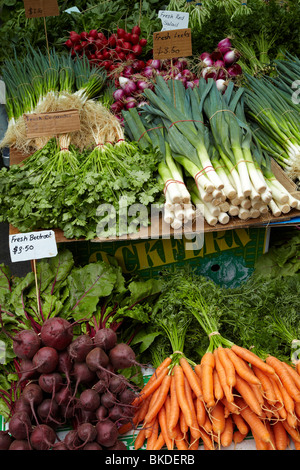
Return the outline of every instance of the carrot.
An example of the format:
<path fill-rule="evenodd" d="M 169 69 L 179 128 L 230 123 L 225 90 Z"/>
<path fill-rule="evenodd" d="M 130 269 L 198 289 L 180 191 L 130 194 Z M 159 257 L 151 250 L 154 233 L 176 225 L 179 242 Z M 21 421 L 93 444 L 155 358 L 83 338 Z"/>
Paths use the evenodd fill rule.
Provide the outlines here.
<path fill-rule="evenodd" d="M 225 428 L 225 424 L 224 405 L 220 402 L 218 402 L 212 409 L 210 412 L 210 415 L 212 423 L 212 427 L 213 431 L 217 434 L 218 438 L 220 438 L 220 436 L 223 432 Z"/>
<path fill-rule="evenodd" d="M 152 421 L 148 422 L 150 423 L 145 423 L 143 426 L 145 430 L 145 438 L 148 439 L 151 435 L 153 431 L 153 427 L 155 422 L 156 416 L 155 416 Z"/>
<path fill-rule="evenodd" d="M 158 415 L 159 425 L 164 438 L 165 443 L 168 449 L 169 450 L 173 450 L 174 446 L 173 442 L 169 437 L 167 431 L 166 411 L 165 406 L 162 406 L 159 411 Z"/>
<path fill-rule="evenodd" d="M 149 409 L 145 417 L 144 422 L 144 423 L 148 423 L 152 421 L 158 413 L 163 405 L 164 405 L 166 398 L 169 392 L 171 381 L 171 375 L 167 374 L 164 378 L 159 388 L 157 390 L 158 394 L 156 397 L 156 393 L 152 396 L 156 398 L 149 403 Z"/>
<path fill-rule="evenodd" d="M 268 450 L 276 450 L 275 443 L 275 438 L 273 430 L 273 426 L 272 428 L 269 421 L 265 421 L 265 425 L 267 429 L 270 434 L 271 438 L 269 443 L 268 444 Z"/>
<path fill-rule="evenodd" d="M 220 382 L 220 380 L 217 372 L 215 368 L 213 371 L 213 384 L 214 394 L 215 398 L 217 401 L 222 399 L 224 396 L 224 392 Z"/>
<path fill-rule="evenodd" d="M 190 433 L 192 437 L 196 440 L 200 438 L 200 433 L 197 418 L 196 412 L 192 395 L 192 391 L 189 382 L 185 376 L 185 394 L 187 399 L 188 405 L 190 409 L 192 417 L 192 426 L 190 426 Z"/>
<path fill-rule="evenodd" d="M 300 359 L 299 361 L 297 361 L 295 366 L 296 368 L 296 372 L 297 370 L 298 375 L 300 375 Z"/>
<path fill-rule="evenodd" d="M 241 434 L 246 435 L 249 433 L 249 427 L 241 415 L 233 414 L 232 415 L 232 419 L 238 430 Z"/>
<path fill-rule="evenodd" d="M 287 416 L 286 420 L 290 427 L 295 428 L 296 428 L 298 424 L 298 420 L 296 416 L 294 414 L 288 413 L 287 412 Z"/>
<path fill-rule="evenodd" d="M 262 393 L 261 388 L 259 385 L 251 383 L 248 382 L 249 385 L 257 399 L 257 400 L 262 407 L 264 403 L 264 398 Z"/>
<path fill-rule="evenodd" d="M 189 407 L 185 391 L 184 373 L 182 367 L 179 365 L 177 363 L 174 367 L 174 373 L 176 392 L 177 398 L 180 408 L 182 411 L 184 415 L 186 423 L 188 427 L 192 427 L 193 423 L 193 419 L 191 411 Z"/>
<path fill-rule="evenodd" d="M 294 414 L 295 408 L 295 403 L 293 399 L 289 394 L 283 385 L 281 388 L 279 384 L 278 385 L 280 388 L 281 393 L 283 401 L 284 406 L 287 412 L 287 413 Z"/>
<path fill-rule="evenodd" d="M 270 443 L 271 437 L 265 426 L 263 422 L 257 414 L 251 410 L 251 409 L 242 398 L 236 398 L 237 405 L 240 407 L 240 413 L 251 429 L 252 433 L 256 433 L 258 437 L 266 443 Z"/>
<path fill-rule="evenodd" d="M 172 361 L 171 357 L 168 357 L 162 361 L 160 365 L 156 368 L 154 372 L 148 381 L 146 385 L 145 383 L 144 389 L 146 389 L 152 384 L 154 380 L 156 380 L 159 375 L 160 375 L 161 371 L 168 367 L 172 362 Z"/>
<path fill-rule="evenodd" d="M 300 391 L 297 387 L 293 379 L 286 369 L 284 363 L 275 357 L 273 356 L 268 356 L 266 360 L 267 364 L 269 364 L 275 371 L 281 382 L 289 394 L 296 402 L 300 402 Z"/>
<path fill-rule="evenodd" d="M 186 422 L 185 417 L 182 411 L 180 409 L 180 414 L 179 421 L 180 429 L 184 437 L 185 437 L 188 432 L 189 428 Z"/>
<path fill-rule="evenodd" d="M 245 439 L 246 435 L 242 433 L 238 430 L 237 430 L 233 432 L 233 441 L 235 445 L 235 448 L 237 444 L 242 442 Z"/>
<path fill-rule="evenodd" d="M 233 402 L 228 402 L 228 401 L 224 396 L 224 398 L 220 400 L 229 412 L 233 414 L 239 414 L 240 412 L 238 406 Z"/>
<path fill-rule="evenodd" d="M 295 450 L 300 450 L 300 442 L 298 442 L 293 439 L 291 440 L 293 441 L 295 448 Z"/>
<path fill-rule="evenodd" d="M 232 390 L 227 383 L 226 375 L 225 370 L 219 358 L 217 349 L 214 350 L 215 361 L 215 365 L 216 369 L 219 379 L 221 385 L 225 396 L 228 402 L 232 403 L 234 402 L 234 398 L 232 392 Z"/>
<path fill-rule="evenodd" d="M 226 347 L 226 351 L 229 358 L 233 364 L 236 371 L 239 375 L 241 377 L 249 383 L 260 385 L 260 381 L 259 379 L 254 373 L 246 362 L 240 357 L 231 349 Z"/>
<path fill-rule="evenodd" d="M 203 442 L 205 450 L 215 450 L 214 444 L 213 441 L 209 435 L 205 430 L 201 429 L 200 430 L 201 438 Z"/>
<path fill-rule="evenodd" d="M 165 376 L 169 374 L 169 370 L 166 366 L 160 373 L 157 377 L 153 379 L 149 385 L 151 378 L 145 386 L 141 391 L 138 397 L 137 397 L 133 400 L 132 405 L 135 406 L 140 404 L 150 395 L 155 392 L 162 382 Z"/>
<path fill-rule="evenodd" d="M 202 368 L 201 364 L 196 364 L 194 368 L 195 373 L 197 376 L 199 381 L 200 387 L 202 387 L 201 383 L 202 377 Z"/>
<path fill-rule="evenodd" d="M 191 388 L 195 394 L 196 397 L 202 397 L 202 391 L 196 374 L 188 362 L 186 358 L 182 357 L 181 357 L 179 362 L 182 368 Z"/>
<path fill-rule="evenodd" d="M 298 389 L 300 389 L 300 376 L 296 369 L 294 368 L 290 365 L 284 362 L 283 363 L 283 364 L 286 369 L 292 377 Z"/>
<path fill-rule="evenodd" d="M 274 369 L 253 352 L 243 347 L 237 345 L 233 345 L 231 348 L 236 354 L 252 365 L 256 366 L 265 372 L 270 374 L 271 375 L 275 374 L 275 373 Z"/>
<path fill-rule="evenodd" d="M 221 439 L 221 444 L 223 447 L 227 447 L 231 445 L 233 438 L 233 422 L 230 414 L 227 419 L 226 417 L 225 424 L 225 426 L 223 431 L 220 437 Z"/>
<path fill-rule="evenodd" d="M 295 406 L 295 413 L 298 418 L 299 420 L 300 418 L 300 403 L 297 403 L 296 401 Z"/>
<path fill-rule="evenodd" d="M 153 450 L 159 450 L 164 446 L 165 442 L 164 437 L 162 432 L 161 432 L 158 437 L 156 443 L 155 442 Z"/>
<path fill-rule="evenodd" d="M 198 398 L 196 400 L 196 406 L 195 404 L 197 420 L 199 426 L 203 426 L 204 423 L 206 418 L 206 410 L 203 402 L 202 399 Z"/>
<path fill-rule="evenodd" d="M 153 448 L 157 440 L 159 431 L 159 425 L 158 420 L 156 417 L 152 426 L 152 431 L 150 437 L 147 439 L 146 450 L 153 450 Z"/>
<path fill-rule="evenodd" d="M 267 444 L 264 440 L 263 441 L 259 435 L 257 435 L 252 429 L 252 434 L 255 441 L 256 446 L 256 450 L 269 450 L 268 443 Z"/>
<path fill-rule="evenodd" d="M 262 409 L 260 404 L 256 397 L 255 393 L 253 391 L 247 382 L 243 379 L 237 375 L 236 378 L 236 383 L 235 388 L 237 391 L 242 397 L 247 404 L 253 411 L 255 413 L 259 416 L 263 415 L 262 414 Z"/>
<path fill-rule="evenodd" d="M 200 439 L 193 439 L 189 446 L 188 445 L 188 449 L 189 451 L 198 450 L 199 446 L 199 443 Z"/>
<path fill-rule="evenodd" d="M 268 375 L 263 372 L 262 370 L 257 367 L 253 365 L 252 368 L 255 374 L 258 378 L 261 384 L 262 390 L 266 400 L 272 403 L 275 403 L 276 399 L 276 397 L 274 389 L 271 381 Z"/>
<path fill-rule="evenodd" d="M 299 442 L 300 444 L 300 435 L 298 429 L 295 429 L 290 426 L 286 420 L 284 420 L 283 419 L 282 424 L 290 437 L 297 442 Z"/>
<path fill-rule="evenodd" d="M 136 450 L 140 449 L 143 445 L 145 441 L 145 430 L 143 427 L 138 433 L 136 438 L 135 441 L 134 445 L 135 449 Z"/>
<path fill-rule="evenodd" d="M 177 423 L 175 430 L 176 434 L 175 443 L 178 450 L 188 450 L 188 445 L 186 441 L 184 436 L 181 431 L 180 428 L 179 424 Z"/>
<path fill-rule="evenodd" d="M 231 387 L 235 386 L 236 380 L 236 371 L 234 366 L 232 362 L 229 358 L 226 350 L 227 349 L 220 346 L 217 348 L 218 354 L 218 356 L 224 368 L 226 374 L 226 378 L 227 384 Z"/>
<path fill-rule="evenodd" d="M 175 428 L 179 420 L 180 413 L 180 409 L 177 398 L 175 384 L 175 379 L 173 375 L 171 376 L 170 395 L 170 412 L 168 415 L 168 422 L 167 420 L 168 428 L 168 434 L 171 439 L 177 438 L 176 437 L 176 430 Z"/>
<path fill-rule="evenodd" d="M 207 352 L 202 356 L 201 363 L 202 372 L 201 375 L 201 384 L 202 388 L 203 398 L 205 402 L 209 408 L 214 406 L 215 402 L 213 386 L 213 371 L 215 364 L 215 359 L 213 353 Z"/>
<path fill-rule="evenodd" d="M 208 414 L 207 413 L 205 421 L 202 427 L 208 434 L 211 434 L 212 432 L 212 423 Z"/>
<path fill-rule="evenodd" d="M 122 425 L 118 428 L 118 432 L 121 436 L 122 435 L 126 433 L 132 429 L 133 427 L 132 423 L 130 422 L 127 423 Z"/>

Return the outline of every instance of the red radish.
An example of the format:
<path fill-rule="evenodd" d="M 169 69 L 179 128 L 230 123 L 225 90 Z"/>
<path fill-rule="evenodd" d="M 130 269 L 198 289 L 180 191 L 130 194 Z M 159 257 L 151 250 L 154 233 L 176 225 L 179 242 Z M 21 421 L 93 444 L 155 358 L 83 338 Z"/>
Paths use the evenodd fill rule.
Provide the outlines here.
<path fill-rule="evenodd" d="M 13 414 L 13 415 L 10 419 L 8 426 L 8 429 L 11 436 L 15 439 L 21 440 L 26 439 L 28 439 L 29 435 L 32 430 L 32 426 L 30 418 L 27 413 L 20 411 L 18 412 Z"/>
<path fill-rule="evenodd" d="M 58 350 L 62 350 L 66 348 L 71 342 L 73 338 L 73 330 L 72 332 L 73 324 L 63 318 L 59 317 L 52 317 L 44 322 L 41 329 L 41 339 L 44 345 L 47 346 L 52 347 Z"/>
<path fill-rule="evenodd" d="M 94 29 L 89 32 L 89 37 L 91 37 L 95 39 L 99 38 L 98 37 L 98 31 Z"/>
<path fill-rule="evenodd" d="M 86 389 L 80 394 L 79 401 L 79 402 L 83 409 L 89 411 L 95 411 L 100 405 L 100 396 L 95 389 Z"/>
<path fill-rule="evenodd" d="M 140 56 L 141 55 L 143 51 L 141 45 L 139 44 L 137 44 L 133 46 L 132 49 L 133 53 L 137 56 Z"/>
<path fill-rule="evenodd" d="M 112 365 L 115 370 L 128 368 L 136 364 L 136 359 L 135 354 L 133 350 L 130 346 L 125 343 L 118 343 L 114 348 L 110 350 L 109 355 L 109 359 Z"/>
<path fill-rule="evenodd" d="M 116 46 L 117 36 L 116 34 L 111 34 L 109 38 L 108 39 L 108 43 L 110 47 L 114 47 Z"/>
<path fill-rule="evenodd" d="M 8 431 L 0 431 L 0 451 L 3 450 L 8 450 L 13 440 L 12 436 L 9 435 Z"/>
<path fill-rule="evenodd" d="M 105 37 L 104 33 L 100 32 L 98 34 L 98 39 L 103 40 L 105 39 Z"/>
<path fill-rule="evenodd" d="M 131 62 L 135 60 L 136 60 L 136 54 L 135 54 L 132 52 L 128 53 L 126 56 L 126 60 Z"/>
<path fill-rule="evenodd" d="M 135 34 L 139 36 L 141 34 L 141 30 L 139 26 L 137 25 L 133 27 L 131 31 L 132 34 Z"/>
<path fill-rule="evenodd" d="M 138 44 L 140 40 L 138 35 L 136 34 L 131 34 L 130 37 L 130 39 L 129 39 L 132 44 L 134 45 Z"/>
<path fill-rule="evenodd" d="M 74 361 L 78 362 L 82 362 L 85 360 L 86 356 L 94 346 L 92 338 L 88 335 L 86 334 L 82 334 L 74 339 L 70 344 L 68 347 L 68 353 L 70 358 Z"/>
<path fill-rule="evenodd" d="M 81 36 L 77 33 L 73 31 L 70 34 L 70 40 L 71 40 L 73 44 L 79 43 L 81 39 Z"/>
<path fill-rule="evenodd" d="M 86 40 L 88 37 L 88 33 L 86 32 L 81 32 L 80 36 L 82 40 Z"/>
<path fill-rule="evenodd" d="M 30 445 L 27 440 L 20 440 L 16 439 L 14 440 L 13 440 L 8 450 L 16 451 L 25 450 L 32 450 L 32 448 L 30 446 Z"/>
<path fill-rule="evenodd" d="M 34 428 L 30 436 L 30 443 L 33 448 L 33 449 L 42 451 L 43 450 L 49 450 L 54 444 L 56 440 L 56 434 L 54 430 L 49 426 L 45 424 L 40 424 Z"/>
<path fill-rule="evenodd" d="M 141 38 L 139 42 L 139 44 L 141 47 L 145 47 L 147 44 L 147 39 L 143 38 Z"/>
<path fill-rule="evenodd" d="M 73 45 L 72 41 L 69 39 L 65 42 L 65 45 L 69 48 L 71 48 Z"/>
<path fill-rule="evenodd" d="M 96 440 L 98 444 L 102 446 L 109 447 L 114 445 L 117 440 L 118 436 L 118 431 L 117 427 L 114 422 L 109 419 L 107 419 L 107 420 L 99 422 L 96 423 L 97 436 Z"/>
<path fill-rule="evenodd" d="M 123 44 L 123 49 L 125 53 L 130 51 L 132 46 L 130 45 L 132 44 L 126 41 L 124 41 Z"/>
<path fill-rule="evenodd" d="M 117 31 L 117 37 L 120 38 L 124 38 L 124 37 L 126 33 L 126 31 L 124 29 L 120 28 L 118 28 Z"/>
<path fill-rule="evenodd" d="M 56 368 L 58 364 L 59 359 L 57 350 L 51 347 L 46 346 L 39 349 L 35 355 L 33 356 L 32 361 L 34 368 L 40 373 L 45 373 L 45 374 L 53 372 Z"/>

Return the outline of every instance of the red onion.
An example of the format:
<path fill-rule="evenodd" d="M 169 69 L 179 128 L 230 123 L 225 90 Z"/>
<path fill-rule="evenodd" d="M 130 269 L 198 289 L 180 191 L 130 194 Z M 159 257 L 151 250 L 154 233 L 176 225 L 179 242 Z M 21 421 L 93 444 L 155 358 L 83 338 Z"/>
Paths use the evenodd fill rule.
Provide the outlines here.
<path fill-rule="evenodd" d="M 186 87 L 189 88 L 194 88 L 196 86 L 195 82 L 191 81 L 187 81 L 186 83 Z"/>
<path fill-rule="evenodd" d="M 222 58 L 222 53 L 218 50 L 213 51 L 210 55 L 210 58 L 214 61 L 221 60 Z"/>
<path fill-rule="evenodd" d="M 151 67 L 155 69 L 160 69 L 161 65 L 161 64 L 160 60 L 156 59 L 151 59 L 146 63 Z M 149 65 L 148 63 L 149 61 Z"/>
<path fill-rule="evenodd" d="M 124 106 L 122 102 L 118 101 L 116 101 L 116 102 L 112 104 L 110 108 L 113 113 L 118 113 L 122 110 Z"/>
<path fill-rule="evenodd" d="M 232 49 L 232 45 L 229 38 L 225 38 L 219 42 L 217 46 L 219 51 L 223 54 L 224 54 L 230 50 Z"/>
<path fill-rule="evenodd" d="M 123 70 L 123 76 L 127 78 L 130 78 L 134 72 L 134 70 L 132 66 L 125 66 Z"/>
<path fill-rule="evenodd" d="M 224 61 L 226 65 L 232 65 L 238 60 L 240 56 L 238 52 L 239 51 L 234 50 L 230 50 L 224 54 Z"/>
<path fill-rule="evenodd" d="M 210 58 L 210 53 L 206 52 L 203 52 L 200 56 L 200 60 L 202 61 L 207 58 Z"/>
<path fill-rule="evenodd" d="M 202 62 L 204 62 L 202 63 L 206 66 L 212 66 L 213 64 L 213 60 L 209 57 L 205 57 Z"/>
<path fill-rule="evenodd" d="M 142 72 L 144 76 L 144 77 L 149 78 L 153 77 L 154 73 L 154 69 L 152 67 L 148 66 L 146 66 Z"/>
<path fill-rule="evenodd" d="M 224 68 L 220 69 L 218 72 L 218 74 L 217 78 L 220 79 L 224 79 L 228 78 L 228 74 L 226 70 L 227 69 L 222 69 Z"/>
<path fill-rule="evenodd" d="M 206 67 L 208 68 L 204 68 L 201 73 L 202 75 L 205 79 L 212 78 L 216 79 L 217 75 L 217 74 L 216 70 L 212 67 Z"/>
<path fill-rule="evenodd" d="M 136 107 L 137 105 L 137 101 L 132 97 L 128 97 L 126 100 L 126 101 L 125 105 L 126 109 L 130 109 Z"/>
<path fill-rule="evenodd" d="M 118 89 L 113 93 L 113 98 L 116 100 L 114 101 L 118 101 L 122 99 L 126 96 L 124 89 L 120 88 Z"/>
<path fill-rule="evenodd" d="M 225 65 L 224 61 L 220 60 L 216 60 L 214 63 L 214 66 L 217 67 L 225 67 Z"/>
<path fill-rule="evenodd" d="M 143 80 L 138 80 L 136 84 L 138 89 L 143 91 L 145 89 L 150 87 L 150 84 L 147 82 Z"/>
<path fill-rule="evenodd" d="M 234 77 L 242 74 L 242 69 L 240 65 L 236 63 L 229 67 L 228 67 L 227 71 L 230 76 Z"/>
<path fill-rule="evenodd" d="M 221 91 L 224 91 L 227 87 L 225 80 L 221 79 L 217 79 L 216 82 L 217 89 Z"/>
<path fill-rule="evenodd" d="M 146 101 L 141 101 L 138 105 L 138 107 L 142 107 L 148 104 Z"/>
<path fill-rule="evenodd" d="M 123 89 L 126 95 L 128 96 L 135 92 L 137 89 L 137 87 L 134 81 L 132 80 L 128 80 L 128 82 L 124 85 Z"/>
<path fill-rule="evenodd" d="M 194 79 L 193 84 L 194 82 L 195 86 L 199 86 L 199 79 Z"/>

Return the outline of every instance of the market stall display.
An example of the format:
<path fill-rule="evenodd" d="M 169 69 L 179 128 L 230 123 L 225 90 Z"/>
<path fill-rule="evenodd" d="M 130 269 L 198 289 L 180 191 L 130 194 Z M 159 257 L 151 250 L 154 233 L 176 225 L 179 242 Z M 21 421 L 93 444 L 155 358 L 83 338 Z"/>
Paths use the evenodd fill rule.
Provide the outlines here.
<path fill-rule="evenodd" d="M 0 222 L 9 225 L 9 243 L 18 240 L 25 259 L 31 261 L 32 270 L 21 276 L 12 275 L 10 267 L 0 260 L 0 450 L 99 450 L 102 454 L 120 451 L 185 451 L 237 449 L 276 450 L 300 449 L 299 272 L 300 161 L 298 80 L 300 53 L 295 31 L 300 17 L 299 5 L 288 1 L 241 0 L 196 2 L 183 0 L 159 1 L 78 2 L 76 8 L 64 1 L 64 10 L 47 17 L 42 7 L 36 18 L 17 0 L 21 14 L 15 26 L 9 2 L 3 6 L 4 29 L 21 30 L 25 37 L 0 50 L 0 75 L 8 121 L 0 146 L 0 150 L 10 151 L 10 166 L 0 169 Z M 47 230 L 55 239 L 56 252 L 36 251 L 36 244 L 21 245 L 29 234 Z M 278 224 L 283 239 L 268 248 L 272 224 Z M 191 44 L 183 55 L 177 32 L 185 30 Z M 225 249 L 227 264 L 206 258 Z M 241 259 L 246 249 L 252 268 Z M 188 249 L 188 241 L 192 235 L 197 238 Z M 10 259 L 15 263 L 18 247 Z M 234 266 L 228 277 L 223 271 Z M 172 44 L 163 40 L 178 37 Z M 98 246 L 90 251 L 84 244 Z M 220 270 L 215 279 L 210 273 Z M 231 240 L 223 234 L 232 232 Z"/>

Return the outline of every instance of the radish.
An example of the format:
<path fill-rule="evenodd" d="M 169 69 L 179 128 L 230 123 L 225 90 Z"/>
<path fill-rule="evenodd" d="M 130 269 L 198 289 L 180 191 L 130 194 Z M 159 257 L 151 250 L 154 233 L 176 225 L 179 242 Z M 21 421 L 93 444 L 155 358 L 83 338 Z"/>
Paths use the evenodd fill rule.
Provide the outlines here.
<path fill-rule="evenodd" d="M 73 339 L 73 333 L 72 331 L 73 325 L 69 322 L 63 318 L 59 317 L 54 317 L 45 321 L 41 329 L 41 339 L 44 345 L 47 346 L 52 347 L 58 350 L 62 350 L 66 348 L 70 344 Z"/>
<path fill-rule="evenodd" d="M 8 450 L 13 440 L 12 436 L 9 435 L 8 431 L 0 431 L 0 451 L 3 450 Z"/>
<path fill-rule="evenodd" d="M 75 338 L 72 342 L 68 347 L 68 353 L 70 357 L 73 361 L 79 362 L 83 362 L 85 360 L 86 356 L 91 350 L 94 346 L 92 338 L 88 335 L 86 333 Z"/>
<path fill-rule="evenodd" d="M 141 47 L 145 47 L 146 46 L 148 41 L 146 40 L 148 39 L 142 38 L 141 38 L 139 42 L 139 44 Z"/>
<path fill-rule="evenodd" d="M 89 37 L 91 37 L 95 39 L 99 38 L 98 37 L 98 31 L 94 29 L 89 32 Z"/>
<path fill-rule="evenodd" d="M 81 407 L 85 410 L 91 411 L 95 411 L 100 405 L 100 396 L 95 389 L 86 389 L 80 394 L 79 401 Z"/>
<path fill-rule="evenodd" d="M 54 430 L 49 426 L 45 424 L 40 424 L 34 428 L 30 436 L 30 443 L 34 450 L 49 450 L 54 444 L 56 440 L 56 434 Z"/>
<path fill-rule="evenodd" d="M 30 446 L 30 445 L 27 440 L 21 440 L 15 439 L 11 444 L 8 450 L 16 451 L 25 450 L 32 450 L 32 448 Z"/>
<path fill-rule="evenodd" d="M 20 411 L 15 413 L 14 413 L 9 422 L 8 427 L 9 432 L 12 437 L 19 440 L 28 439 L 29 435 L 32 430 L 32 427 L 31 420 L 27 413 Z"/>
<path fill-rule="evenodd" d="M 94 343 L 94 345 L 101 348 L 105 351 L 111 349 L 116 345 L 117 341 L 117 335 L 115 331 L 113 329 L 109 328 L 102 328 L 97 331 L 93 339 Z"/>
<path fill-rule="evenodd" d="M 47 346 L 40 348 L 33 357 L 32 360 L 33 365 L 36 370 L 40 373 L 49 373 L 53 372 L 56 368 L 58 364 L 58 359 L 59 359 L 57 350 L 52 347 L 48 347 Z"/>
<path fill-rule="evenodd" d="M 139 44 L 135 44 L 132 48 L 132 52 L 137 56 L 140 56 L 141 55 L 143 51 L 141 45 Z"/>
<path fill-rule="evenodd" d="M 118 430 L 116 424 L 108 418 L 107 420 L 99 422 L 96 423 L 97 438 L 96 439 L 97 443 L 101 445 L 101 446 L 108 447 L 113 446 L 117 440 L 118 436 Z"/>
<path fill-rule="evenodd" d="M 23 330 L 17 333 L 13 338 L 13 350 L 17 357 L 24 359 L 32 359 L 33 357 L 41 346 L 41 339 L 39 335 L 30 329 L 28 330 Z"/>
<path fill-rule="evenodd" d="M 133 33 L 133 34 L 130 35 L 130 41 L 133 45 L 137 45 L 140 41 L 139 37 L 138 35 Z"/>
<path fill-rule="evenodd" d="M 131 34 L 135 34 L 139 36 L 140 36 L 141 32 L 141 30 L 139 26 L 137 25 L 133 27 L 131 31 Z"/>
<path fill-rule="evenodd" d="M 135 364 L 137 364 L 135 354 L 131 347 L 125 343 L 120 343 L 110 350 L 109 355 L 109 359 L 114 369 L 123 369 L 128 368 Z"/>

